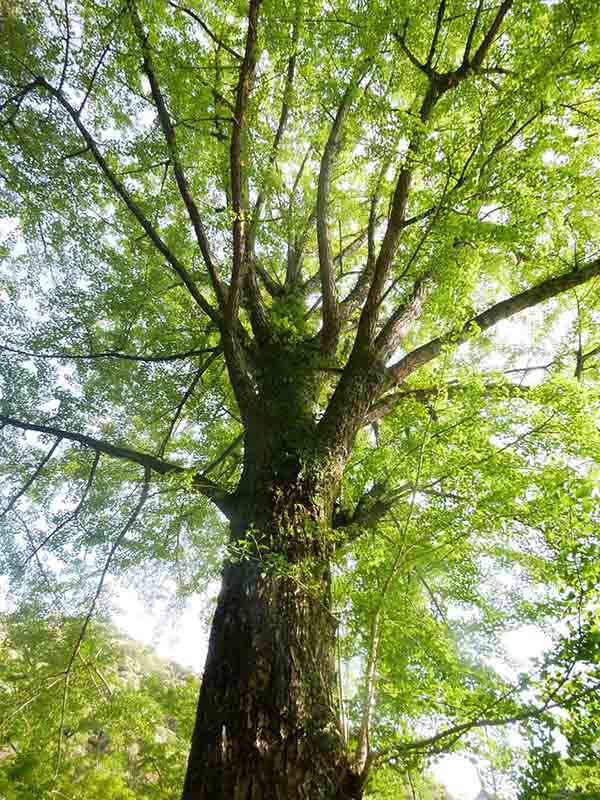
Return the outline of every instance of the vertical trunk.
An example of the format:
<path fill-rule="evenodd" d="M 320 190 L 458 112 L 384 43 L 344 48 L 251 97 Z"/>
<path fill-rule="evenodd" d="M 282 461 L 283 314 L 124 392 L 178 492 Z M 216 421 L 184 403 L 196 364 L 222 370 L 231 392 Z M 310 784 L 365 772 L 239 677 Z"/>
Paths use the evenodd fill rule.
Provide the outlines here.
<path fill-rule="evenodd" d="M 343 465 L 331 462 L 319 447 L 315 416 L 321 373 L 310 368 L 315 353 L 293 343 L 282 344 L 274 341 L 262 348 L 255 375 L 260 387 L 260 418 L 253 417 L 246 426 L 243 473 L 236 494 L 236 511 L 231 523 L 230 542 L 240 550 L 240 557 L 229 561 L 224 568 L 222 587 L 214 617 L 182 800 L 360 800 L 363 789 L 350 765 L 339 724 L 336 682 L 336 622 L 330 607 L 330 564 L 334 548 L 330 531 L 332 511 Z"/>
<path fill-rule="evenodd" d="M 361 785 L 349 767 L 339 726 L 336 702 L 335 649 L 336 623 L 330 611 L 330 575 L 328 561 L 315 555 L 310 558 L 294 559 L 292 549 L 298 554 L 298 538 L 292 548 L 283 546 L 277 558 L 260 550 L 244 560 L 226 565 L 218 604 L 213 623 L 182 800 L 348 800 L 362 797 Z"/>

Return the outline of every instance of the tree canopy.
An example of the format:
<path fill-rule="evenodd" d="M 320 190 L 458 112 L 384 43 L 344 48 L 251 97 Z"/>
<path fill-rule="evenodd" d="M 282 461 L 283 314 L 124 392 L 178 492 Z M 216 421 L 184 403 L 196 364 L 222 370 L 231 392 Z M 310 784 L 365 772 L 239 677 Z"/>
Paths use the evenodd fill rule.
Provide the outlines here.
<path fill-rule="evenodd" d="M 344 797 L 418 770 L 434 756 L 463 747 L 490 756 L 495 733 L 513 727 L 533 743 L 519 782 L 522 799 L 598 790 L 598 509 L 600 321 L 599 95 L 600 35 L 594 0 L 385 0 L 253 0 L 249 2 L 25 0 L 3 6 L 0 75 L 1 297 L 2 571 L 10 577 L 13 601 L 81 620 L 58 672 L 66 705 L 93 615 L 109 604 L 111 583 L 134 580 L 150 597 L 168 589 L 175 600 L 204 590 L 225 563 L 224 599 L 235 575 L 261 602 L 265 592 L 324 628 L 337 662 L 335 760 L 358 780 Z M 506 633 L 526 626 L 546 630 L 550 648 L 526 673 L 507 669 Z M 36 692 L 56 691 L 47 675 Z M 266 610 L 265 631 L 277 626 Z M 567 743 L 558 753 L 556 729 Z"/>

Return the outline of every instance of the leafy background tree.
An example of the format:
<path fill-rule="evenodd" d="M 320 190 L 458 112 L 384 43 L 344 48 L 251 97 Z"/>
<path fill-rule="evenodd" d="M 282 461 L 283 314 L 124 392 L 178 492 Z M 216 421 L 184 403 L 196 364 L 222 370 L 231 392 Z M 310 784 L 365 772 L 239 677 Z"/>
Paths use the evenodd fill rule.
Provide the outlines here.
<path fill-rule="evenodd" d="M 3 566 L 15 594 L 45 613 L 79 621 L 78 633 L 66 639 L 58 676 L 66 708 L 95 613 L 107 609 L 111 581 L 132 580 L 152 595 L 170 585 L 175 598 L 201 591 L 224 567 L 184 791 L 185 800 L 236 796 L 358 798 L 394 773 L 415 775 L 431 757 L 462 747 L 482 748 L 483 731 L 534 725 L 530 789 L 564 779 L 587 792 L 597 750 L 594 696 L 598 689 L 598 334 L 598 12 L 591 0 L 334 3 L 268 1 L 217 5 L 164 2 L 27 2 L 3 8 L 1 182 L 5 237 L 2 267 Z M 553 646 L 526 675 L 501 672 L 505 632 L 525 625 L 546 629 Z M 569 747 L 568 762 L 551 753 L 558 708 Z M 357 687 L 343 680 L 345 666 L 358 670 Z"/>
<path fill-rule="evenodd" d="M 65 647 L 74 645 L 82 620 L 58 618 L 43 621 L 30 613 L 10 616 L 3 625 L 1 681 L 4 691 L 2 695 L 3 745 L 0 763 L 0 791 L 7 800 L 22 800 L 48 796 L 129 799 L 137 797 L 162 798 L 178 796 L 192 727 L 198 682 L 195 676 L 159 659 L 120 635 L 109 625 L 95 625 L 80 648 L 78 661 L 82 668 L 73 672 L 68 684 L 68 694 L 61 693 L 61 670 Z M 61 732 L 59 750 L 57 746 L 57 731 Z"/>

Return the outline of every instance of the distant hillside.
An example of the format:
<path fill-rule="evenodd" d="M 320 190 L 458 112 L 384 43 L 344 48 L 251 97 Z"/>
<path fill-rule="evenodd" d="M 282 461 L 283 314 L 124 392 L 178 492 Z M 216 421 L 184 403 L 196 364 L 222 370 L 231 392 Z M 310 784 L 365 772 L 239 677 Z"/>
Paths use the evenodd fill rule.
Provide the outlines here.
<path fill-rule="evenodd" d="M 65 673 L 80 634 L 80 619 L 8 617 L 3 620 L 0 629 L 0 792 L 1 800 L 40 800 L 62 798 L 70 800 L 178 800 L 193 722 L 199 678 L 177 664 L 164 660 L 111 625 L 98 623 L 90 628 L 69 672 Z"/>

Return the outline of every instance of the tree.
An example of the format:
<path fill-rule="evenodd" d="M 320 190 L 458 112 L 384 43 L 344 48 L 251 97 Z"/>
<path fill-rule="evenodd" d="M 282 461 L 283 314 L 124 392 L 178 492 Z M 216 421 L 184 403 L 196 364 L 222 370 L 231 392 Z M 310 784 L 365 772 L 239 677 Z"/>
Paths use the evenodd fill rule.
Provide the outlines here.
<path fill-rule="evenodd" d="M 3 330 L 6 568 L 28 591 L 47 596 L 50 583 L 72 604 L 85 601 L 84 624 L 63 669 L 66 684 L 109 577 L 149 562 L 172 565 L 181 587 L 192 591 L 222 556 L 222 588 L 215 610 L 183 798 L 361 798 L 371 770 L 385 763 L 403 771 L 474 733 L 583 704 L 597 684 L 593 609 L 597 386 L 598 224 L 597 12 L 590 0 L 515 0 L 319 4 L 276 0 L 220 5 L 132 0 L 119 5 L 85 0 L 23 4 L 3 17 L 1 166 L 4 214 L 19 223 L 5 247 Z M 566 617 L 576 626 L 536 673 L 507 682 L 489 663 L 507 626 Z M 357 696 L 345 698 L 337 662 L 363 663 Z M 527 326 L 519 342 L 502 341 L 510 318 Z"/>
<path fill-rule="evenodd" d="M 32 800 L 45 796 L 128 799 L 142 796 L 146 798 L 177 798 L 180 793 L 180 781 L 193 721 L 198 682 L 194 676 L 151 655 L 138 645 L 126 640 L 110 625 L 94 624 L 80 650 L 78 659 L 83 668 L 73 674 L 68 687 L 68 703 L 62 702 L 62 693 L 38 691 L 45 681 L 57 684 L 65 642 L 72 647 L 79 634 L 81 620 L 56 617 L 42 621 L 29 614 L 18 614 L 2 620 L 0 681 L 12 691 L 2 692 L 2 754 L 0 758 L 0 790 L 5 800 Z M 37 699 L 29 705 L 27 714 L 17 713 L 20 706 L 33 697 Z M 62 731 L 60 749 L 56 749 L 58 726 Z"/>

